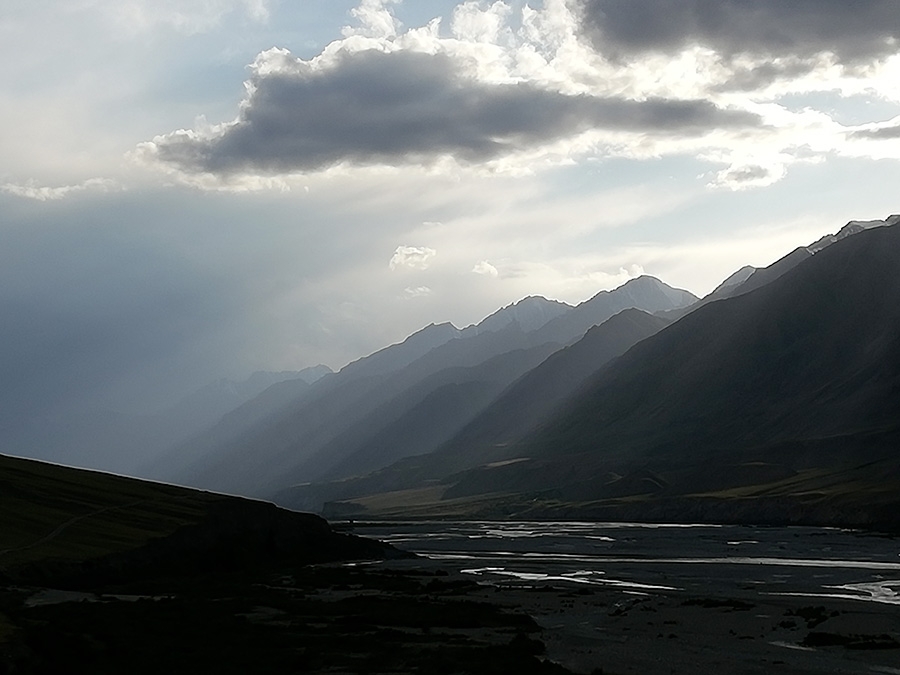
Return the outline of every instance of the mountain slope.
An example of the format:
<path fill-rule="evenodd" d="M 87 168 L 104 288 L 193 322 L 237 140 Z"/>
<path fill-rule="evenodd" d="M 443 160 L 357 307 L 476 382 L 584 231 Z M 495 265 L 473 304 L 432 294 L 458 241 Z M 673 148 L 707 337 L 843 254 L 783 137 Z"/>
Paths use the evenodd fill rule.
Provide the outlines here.
<path fill-rule="evenodd" d="M 705 305 L 640 343 L 599 371 L 535 432 L 508 445 L 493 447 L 477 466 L 464 444 L 453 451 L 470 467 L 452 474 L 420 463 L 395 469 L 444 479 L 415 502 L 406 494 L 403 513 L 432 517 L 444 514 L 471 517 L 619 518 L 859 525 L 899 526 L 900 442 L 900 226 L 870 228 L 837 241 L 805 258 L 763 287 Z M 336 505 L 345 513 L 395 514 L 399 499 L 384 495 Z"/>
<path fill-rule="evenodd" d="M 600 368 L 642 340 L 656 333 L 668 324 L 667 320 L 636 309 L 626 309 L 601 324 L 590 329 L 581 340 L 553 354 L 542 363 L 522 377 L 443 448 L 435 458 L 442 457 L 453 458 L 451 465 L 459 467 L 492 460 L 492 448 L 507 446 L 520 439 L 542 422 Z"/>
<path fill-rule="evenodd" d="M 520 438 L 545 418 L 597 370 L 636 343 L 660 330 L 669 321 L 635 309 L 628 309 L 614 316 L 599 326 L 592 328 L 580 341 L 569 347 L 555 352 L 512 384 L 442 446 L 427 456 L 409 458 L 374 474 L 351 480 L 340 480 L 291 488 L 278 493 L 277 501 L 294 508 L 317 510 L 326 502 L 390 490 L 404 489 L 419 486 L 423 482 L 472 466 L 477 466 L 502 455 L 511 442 Z M 383 440 L 385 444 L 404 438 L 404 430 L 399 425 L 386 430 Z M 356 468 L 365 468 L 365 464 L 360 460 Z M 422 404 L 426 406 L 431 402 L 427 399 Z"/>
<path fill-rule="evenodd" d="M 764 268 L 758 268 L 748 265 L 741 268 L 727 278 L 711 292 L 695 304 L 679 309 L 665 311 L 660 314 L 672 320 L 676 320 L 687 314 L 711 302 L 749 292 L 770 283 L 800 263 L 836 242 L 869 229 L 893 225 L 900 222 L 900 215 L 893 215 L 883 220 L 859 221 L 850 221 L 834 235 L 827 235 L 807 246 L 798 248 Z"/>
<path fill-rule="evenodd" d="M 600 441 L 622 453 L 626 440 L 629 448 L 659 451 L 690 439 L 694 449 L 714 450 L 720 445 L 761 446 L 801 438 L 818 438 L 900 425 L 895 413 L 900 373 L 900 277 L 895 273 L 900 263 L 900 227 L 869 231 L 832 245 L 759 290 L 703 307 L 635 349 L 605 373 L 603 379 L 548 430 L 539 445 L 553 438 L 571 452 L 583 452 Z"/>
<path fill-rule="evenodd" d="M 314 462 L 323 462 L 330 468 L 321 475 L 325 481 L 374 471 L 405 457 L 429 453 L 448 440 L 495 398 L 506 387 L 520 376 L 543 361 L 560 347 L 554 343 L 530 348 L 515 349 L 486 360 L 474 366 L 445 368 L 409 388 L 374 412 L 356 428 L 350 429 L 318 453 L 308 464 L 298 468 L 297 475 L 319 475 Z"/>
<path fill-rule="evenodd" d="M 828 499 L 858 499 L 868 491 L 880 494 L 900 471 L 896 449 L 900 440 L 900 279 L 900 227 L 887 227 L 861 233 L 833 244 L 758 290 L 704 306 L 638 345 L 598 374 L 593 383 L 536 434 L 507 450 L 504 456 L 532 458 L 490 472 L 463 476 L 448 494 L 455 497 L 491 490 L 522 492 L 555 490 L 557 498 L 582 502 L 642 495 L 645 500 L 736 490 L 743 496 L 771 499 L 751 490 L 775 490 L 784 500 L 770 509 L 769 517 L 788 521 L 792 500 L 826 500 L 828 508 L 841 510 Z M 707 520 L 730 505 L 724 497 L 705 513 Z M 813 490 L 824 475 L 831 475 L 829 495 Z M 848 491 L 839 477 L 852 475 L 856 488 Z M 874 516 L 859 505 L 858 523 Z M 881 506 L 880 497 L 869 506 Z"/>

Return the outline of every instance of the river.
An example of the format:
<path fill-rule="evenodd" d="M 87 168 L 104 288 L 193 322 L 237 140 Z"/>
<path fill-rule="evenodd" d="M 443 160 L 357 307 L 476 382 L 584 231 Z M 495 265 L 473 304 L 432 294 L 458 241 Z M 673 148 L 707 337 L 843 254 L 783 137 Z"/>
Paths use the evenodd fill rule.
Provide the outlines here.
<path fill-rule="evenodd" d="M 355 531 L 418 554 L 421 566 L 443 569 L 484 586 L 486 595 L 532 614 L 543 628 L 549 656 L 580 673 L 603 667 L 609 672 L 636 673 L 704 672 L 752 673 L 773 670 L 796 673 L 900 673 L 900 540 L 896 537 L 853 530 L 807 527 L 773 527 L 567 522 L 392 522 L 355 524 Z"/>

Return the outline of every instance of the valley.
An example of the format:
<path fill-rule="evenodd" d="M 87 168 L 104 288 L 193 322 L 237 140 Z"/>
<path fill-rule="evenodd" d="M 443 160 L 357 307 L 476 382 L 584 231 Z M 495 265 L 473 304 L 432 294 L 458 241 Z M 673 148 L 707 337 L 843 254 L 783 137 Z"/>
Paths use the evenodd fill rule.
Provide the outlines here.
<path fill-rule="evenodd" d="M 529 297 L 466 329 L 434 324 L 337 372 L 316 369 L 308 381 L 287 373 L 260 375 L 236 407 L 223 413 L 219 386 L 193 397 L 192 410 L 208 409 L 206 426 L 143 462 L 139 479 L 0 455 L 0 673 L 209 671 L 411 673 L 665 673 L 697 670 L 757 673 L 761 665 L 794 673 L 900 673 L 900 627 L 896 622 L 900 488 L 900 341 L 900 218 L 848 226 L 835 235 L 790 253 L 766 269 L 740 269 L 704 300 L 644 276 L 574 307 Z"/>

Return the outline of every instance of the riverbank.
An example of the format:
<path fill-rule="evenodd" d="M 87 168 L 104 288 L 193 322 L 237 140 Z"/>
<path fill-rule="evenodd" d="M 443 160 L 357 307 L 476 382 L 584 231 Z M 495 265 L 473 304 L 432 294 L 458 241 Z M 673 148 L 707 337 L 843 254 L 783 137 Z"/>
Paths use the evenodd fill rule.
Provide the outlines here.
<path fill-rule="evenodd" d="M 480 592 L 472 596 L 529 614 L 539 624 L 546 657 L 576 673 L 658 674 L 710 672 L 743 673 L 900 673 L 900 542 L 892 537 L 839 529 L 569 522 L 527 522 L 505 523 L 480 521 L 460 523 L 363 524 L 357 531 L 382 538 L 424 556 L 417 566 L 433 565 L 479 583 Z"/>

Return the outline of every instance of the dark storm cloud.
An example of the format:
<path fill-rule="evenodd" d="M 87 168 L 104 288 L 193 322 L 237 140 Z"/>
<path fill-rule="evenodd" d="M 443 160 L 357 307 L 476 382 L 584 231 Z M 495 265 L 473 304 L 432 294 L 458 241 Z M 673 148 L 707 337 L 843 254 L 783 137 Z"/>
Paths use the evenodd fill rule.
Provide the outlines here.
<path fill-rule="evenodd" d="M 874 140 L 885 140 L 900 139 L 900 123 L 887 126 L 883 126 L 878 128 L 856 131 L 851 133 L 849 137 L 854 138 Z"/>
<path fill-rule="evenodd" d="M 631 55 L 646 52 L 674 53 L 694 44 L 706 46 L 727 57 L 743 53 L 767 56 L 808 58 L 823 52 L 833 52 L 842 63 L 853 65 L 896 53 L 900 47 L 900 4 L 895 0 L 577 0 L 581 27 L 598 50 L 612 57 L 626 59 Z"/>
<path fill-rule="evenodd" d="M 562 94 L 527 84 L 484 84 L 461 75 L 458 64 L 446 56 L 418 53 L 369 51 L 345 54 L 332 66 L 322 70 L 302 69 L 254 77 L 253 92 L 235 124 L 219 137 L 207 139 L 175 133 L 154 141 L 158 158 L 187 171 L 226 174 L 238 172 L 274 173 L 316 170 L 344 162 L 359 164 L 426 163 L 449 154 L 464 162 L 481 162 L 572 136 L 590 129 L 601 129 L 696 136 L 714 128 L 757 126 L 760 118 L 748 113 L 723 110 L 706 101 L 653 99 L 641 101 Z"/>

